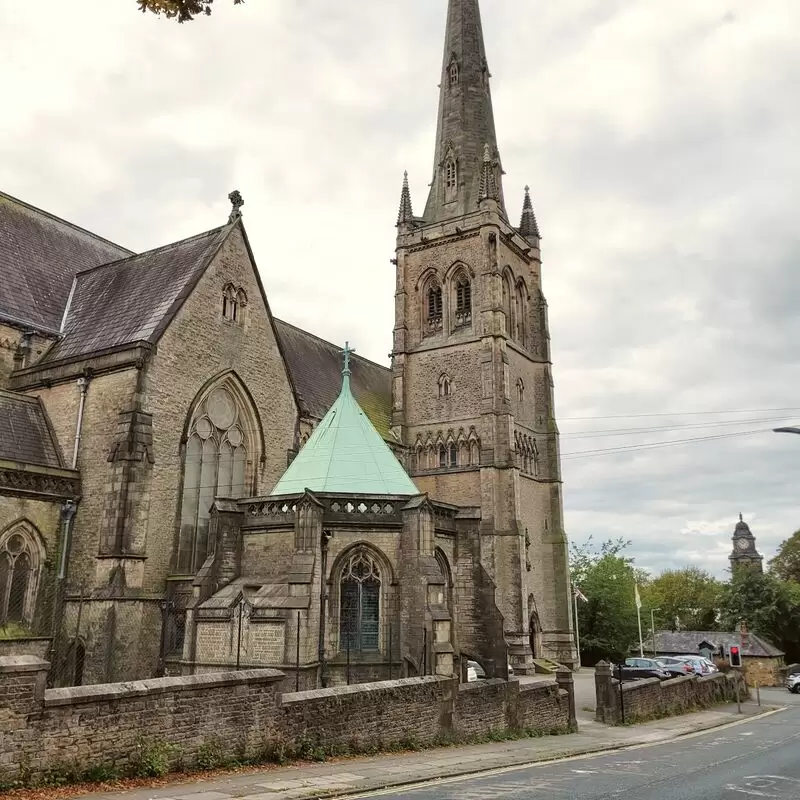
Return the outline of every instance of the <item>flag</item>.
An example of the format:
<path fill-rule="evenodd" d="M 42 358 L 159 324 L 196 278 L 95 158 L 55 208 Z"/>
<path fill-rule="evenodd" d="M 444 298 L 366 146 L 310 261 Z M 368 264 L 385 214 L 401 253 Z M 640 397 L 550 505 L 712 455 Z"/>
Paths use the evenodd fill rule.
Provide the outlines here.
<path fill-rule="evenodd" d="M 642 604 L 640 596 L 638 587 L 638 583 L 636 583 L 635 586 L 635 600 L 636 606 L 638 610 L 641 610 Z"/>
<path fill-rule="evenodd" d="M 574 596 L 575 598 L 584 602 L 588 602 L 588 600 L 585 596 L 580 590 L 577 586 L 573 586 Z"/>

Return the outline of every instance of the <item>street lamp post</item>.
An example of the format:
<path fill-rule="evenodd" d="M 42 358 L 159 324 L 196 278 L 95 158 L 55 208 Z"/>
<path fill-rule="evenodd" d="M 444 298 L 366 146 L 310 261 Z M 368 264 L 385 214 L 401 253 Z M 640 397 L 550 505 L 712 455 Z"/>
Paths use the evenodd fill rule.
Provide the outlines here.
<path fill-rule="evenodd" d="M 654 613 L 657 609 L 651 608 L 651 630 L 652 638 L 653 654 L 653 658 L 656 658 L 657 654 L 656 649 L 656 637 L 654 621 Z"/>

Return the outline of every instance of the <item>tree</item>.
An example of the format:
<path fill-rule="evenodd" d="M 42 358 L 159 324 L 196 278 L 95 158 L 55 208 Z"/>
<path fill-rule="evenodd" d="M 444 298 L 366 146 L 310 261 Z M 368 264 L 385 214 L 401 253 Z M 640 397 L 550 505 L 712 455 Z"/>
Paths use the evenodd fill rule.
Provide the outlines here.
<path fill-rule="evenodd" d="M 707 572 L 696 567 L 689 567 L 682 569 L 665 571 L 648 583 L 643 592 L 643 602 L 648 611 L 653 608 L 656 625 L 673 630 L 677 628 L 692 630 L 716 630 L 720 597 L 723 585 Z"/>
<path fill-rule="evenodd" d="M 168 19 L 176 18 L 179 23 L 193 20 L 196 15 L 211 15 L 213 0 L 136 0 L 141 13 L 151 12 L 157 15 L 163 14 Z M 245 0 L 232 0 L 233 4 L 242 4 Z"/>
<path fill-rule="evenodd" d="M 597 549 L 591 544 L 591 537 L 584 546 L 572 545 L 570 564 L 573 583 L 587 599 L 586 603 L 580 602 L 578 614 L 582 663 L 593 664 L 602 658 L 620 661 L 626 657 L 638 639 L 638 627 L 634 588 L 635 580 L 647 577 L 640 571 L 635 571 L 632 558 L 621 555 L 630 543 L 620 539 L 606 541 Z"/>
<path fill-rule="evenodd" d="M 775 575 L 746 569 L 736 569 L 733 574 L 730 583 L 725 586 L 721 598 L 721 623 L 725 630 L 732 631 L 737 629 L 742 621 L 746 622 L 748 630 L 764 637 L 774 645 L 785 651 L 790 660 L 800 657 L 800 586 L 793 582 L 780 581 Z"/>
<path fill-rule="evenodd" d="M 786 581 L 793 581 L 800 584 L 800 529 L 782 543 L 779 548 L 777 554 L 769 563 L 769 568 L 770 572 L 780 579 Z"/>

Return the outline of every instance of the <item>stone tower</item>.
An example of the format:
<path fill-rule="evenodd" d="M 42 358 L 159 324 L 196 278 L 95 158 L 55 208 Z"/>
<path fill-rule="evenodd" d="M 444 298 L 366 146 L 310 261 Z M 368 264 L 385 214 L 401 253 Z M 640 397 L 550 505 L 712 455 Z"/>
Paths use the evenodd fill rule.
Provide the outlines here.
<path fill-rule="evenodd" d="M 510 223 L 503 194 L 503 172 L 497 143 L 478 0 L 449 0 L 442 71 L 432 183 L 423 216 L 414 216 L 407 175 L 402 187 L 396 253 L 396 316 L 392 355 L 394 432 L 411 451 L 409 470 L 419 488 L 438 500 L 481 509 L 481 562 L 497 584 L 496 601 L 504 616 L 504 631 L 512 663 L 518 669 L 532 668 L 532 656 L 574 663 L 567 539 L 563 527 L 558 431 L 555 421 L 546 302 L 541 290 L 540 234 L 527 187 L 519 227 Z"/>
<path fill-rule="evenodd" d="M 748 525 L 740 514 L 732 537 L 733 547 L 729 559 L 731 566 L 731 573 L 741 568 L 754 570 L 758 572 L 763 572 L 763 557 L 757 552 L 755 538 Z"/>

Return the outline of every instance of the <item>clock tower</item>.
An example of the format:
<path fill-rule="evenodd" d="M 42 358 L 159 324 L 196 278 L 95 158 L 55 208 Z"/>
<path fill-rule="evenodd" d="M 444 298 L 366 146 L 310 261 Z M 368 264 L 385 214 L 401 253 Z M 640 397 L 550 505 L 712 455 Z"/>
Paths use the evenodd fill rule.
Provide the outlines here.
<path fill-rule="evenodd" d="M 757 552 L 755 538 L 749 527 L 740 514 L 732 537 L 733 549 L 729 558 L 732 572 L 743 568 L 763 572 L 763 557 Z"/>

